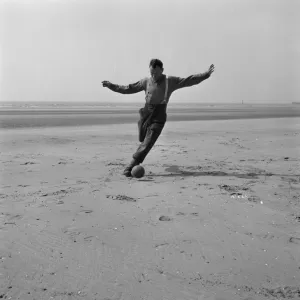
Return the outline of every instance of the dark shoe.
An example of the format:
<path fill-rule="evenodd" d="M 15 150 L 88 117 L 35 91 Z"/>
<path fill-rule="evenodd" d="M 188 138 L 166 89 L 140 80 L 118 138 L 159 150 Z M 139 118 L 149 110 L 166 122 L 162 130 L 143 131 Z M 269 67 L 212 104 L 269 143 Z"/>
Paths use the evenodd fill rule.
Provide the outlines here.
<path fill-rule="evenodd" d="M 123 172 L 123 176 L 124 175 L 127 177 L 132 177 L 131 170 L 127 169 L 126 168 Z"/>
<path fill-rule="evenodd" d="M 124 175 L 127 177 L 132 177 L 131 171 L 133 168 L 135 166 L 139 164 L 134 158 L 130 163 L 125 169 L 123 172 L 123 176 Z"/>

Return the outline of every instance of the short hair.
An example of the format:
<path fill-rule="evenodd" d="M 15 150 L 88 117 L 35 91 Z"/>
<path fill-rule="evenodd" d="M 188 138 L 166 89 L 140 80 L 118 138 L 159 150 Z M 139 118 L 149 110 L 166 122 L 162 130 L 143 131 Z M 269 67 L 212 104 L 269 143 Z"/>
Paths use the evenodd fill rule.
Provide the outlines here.
<path fill-rule="evenodd" d="M 156 66 L 160 66 L 158 67 L 163 68 L 163 64 L 161 60 L 157 59 L 151 59 L 149 66 L 150 67 L 156 68 Z"/>

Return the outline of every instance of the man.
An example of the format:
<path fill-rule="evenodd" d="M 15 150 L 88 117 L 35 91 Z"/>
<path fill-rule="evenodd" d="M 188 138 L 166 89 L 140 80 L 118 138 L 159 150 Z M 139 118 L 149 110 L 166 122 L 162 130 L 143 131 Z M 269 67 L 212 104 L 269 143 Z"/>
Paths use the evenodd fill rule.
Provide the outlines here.
<path fill-rule="evenodd" d="M 133 167 L 142 163 L 160 135 L 163 129 L 167 119 L 166 109 L 170 97 L 173 92 L 181 88 L 193 86 L 198 84 L 204 80 L 209 78 L 214 71 L 214 67 L 213 63 L 205 73 L 193 75 L 183 78 L 172 76 L 168 77 L 162 73 L 164 70 L 162 61 L 158 59 L 151 59 L 149 66 L 151 78 L 145 78 L 135 83 L 124 86 L 114 84 L 108 81 L 102 81 L 103 87 L 106 87 L 115 92 L 123 94 L 131 94 L 145 91 L 146 97 L 145 107 L 139 110 L 140 115 L 140 119 L 138 123 L 139 133 L 139 140 L 141 144 L 133 155 L 133 159 L 125 169 L 123 175 L 131 177 L 131 171 Z"/>

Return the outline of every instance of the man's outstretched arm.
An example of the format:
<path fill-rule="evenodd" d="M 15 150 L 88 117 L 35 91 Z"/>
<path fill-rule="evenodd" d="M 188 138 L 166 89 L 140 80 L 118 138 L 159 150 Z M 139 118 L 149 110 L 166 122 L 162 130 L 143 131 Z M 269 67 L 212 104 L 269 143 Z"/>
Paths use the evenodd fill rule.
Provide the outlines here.
<path fill-rule="evenodd" d="M 172 89 L 175 90 L 186 87 L 190 87 L 191 86 L 196 85 L 209 78 L 214 71 L 214 65 L 212 64 L 206 72 L 194 75 L 189 76 L 185 78 L 175 77 L 174 78 L 172 85 L 173 85 Z"/>
<path fill-rule="evenodd" d="M 138 81 L 138 82 L 124 86 L 125 85 L 120 85 L 114 84 L 108 81 L 102 81 L 103 88 L 104 87 L 106 87 L 115 92 L 123 94 L 132 94 L 140 92 L 144 90 L 145 90 L 144 80 L 143 80 Z"/>

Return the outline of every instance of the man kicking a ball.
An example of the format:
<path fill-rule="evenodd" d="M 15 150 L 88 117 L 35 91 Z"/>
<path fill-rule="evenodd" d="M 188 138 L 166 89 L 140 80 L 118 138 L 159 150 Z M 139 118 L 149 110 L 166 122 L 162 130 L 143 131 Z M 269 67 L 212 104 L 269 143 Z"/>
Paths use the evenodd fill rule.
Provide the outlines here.
<path fill-rule="evenodd" d="M 144 108 L 139 109 L 140 119 L 138 123 L 139 133 L 139 140 L 141 144 L 133 155 L 133 159 L 125 169 L 123 175 L 131 177 L 131 171 L 133 167 L 142 163 L 154 145 L 161 133 L 167 120 L 166 108 L 170 97 L 173 92 L 178 89 L 195 85 L 209 78 L 214 71 L 214 65 L 212 64 L 206 72 L 182 78 L 173 76 L 167 76 L 163 74 L 164 69 L 162 61 L 158 59 L 151 59 L 149 66 L 151 78 L 145 78 L 135 83 L 124 86 L 114 84 L 108 81 L 102 81 L 103 87 L 106 87 L 115 92 L 123 94 L 131 94 L 145 91 L 145 98 L 146 102 Z"/>

